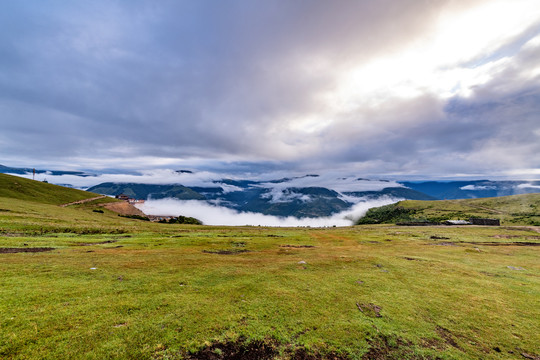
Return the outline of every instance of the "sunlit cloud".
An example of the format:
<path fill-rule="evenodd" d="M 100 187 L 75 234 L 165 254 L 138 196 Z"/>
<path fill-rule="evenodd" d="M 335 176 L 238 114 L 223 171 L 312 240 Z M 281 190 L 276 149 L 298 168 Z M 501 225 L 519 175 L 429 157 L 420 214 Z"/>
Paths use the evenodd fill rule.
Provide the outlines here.
<path fill-rule="evenodd" d="M 260 172 L 259 163 L 308 172 L 348 170 L 350 174 L 394 174 L 440 176 L 513 173 L 535 176 L 539 161 L 540 65 L 540 8 L 535 0 L 404 2 L 399 0 L 331 2 L 315 0 L 308 3 L 279 0 L 254 6 L 235 0 L 226 6 L 194 1 L 126 4 L 99 0 L 87 3 L 47 4 L 30 0 L 31 5 L 12 2 L 0 16 L 0 80 L 0 126 L 0 149 L 4 165 L 49 168 L 134 170 L 164 168 L 226 169 L 232 163 L 252 164 L 253 172 Z M 499 157 L 495 144 L 518 150 L 505 153 L 502 163 L 480 160 Z"/>

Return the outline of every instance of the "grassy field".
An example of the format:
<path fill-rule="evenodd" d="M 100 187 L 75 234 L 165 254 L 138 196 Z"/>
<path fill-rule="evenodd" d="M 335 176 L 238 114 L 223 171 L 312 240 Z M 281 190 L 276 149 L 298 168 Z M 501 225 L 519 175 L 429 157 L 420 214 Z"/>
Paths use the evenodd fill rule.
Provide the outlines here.
<path fill-rule="evenodd" d="M 120 217 L 106 209 L 103 213 L 94 212 L 100 201 L 62 208 L 55 204 L 3 196 L 0 204 L 0 358 L 13 359 L 315 359 L 532 359 L 540 357 L 540 234 L 533 228 L 522 226 L 484 227 L 400 227 L 392 225 L 369 225 L 341 228 L 212 227 L 152 223 Z"/>

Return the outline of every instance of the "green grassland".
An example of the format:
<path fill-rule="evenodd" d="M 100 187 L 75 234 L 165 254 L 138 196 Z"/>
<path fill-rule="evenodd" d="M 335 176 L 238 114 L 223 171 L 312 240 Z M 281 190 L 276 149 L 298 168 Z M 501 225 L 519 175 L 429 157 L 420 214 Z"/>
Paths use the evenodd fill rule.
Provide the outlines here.
<path fill-rule="evenodd" d="M 430 201 L 406 200 L 379 208 L 371 209 L 359 223 L 393 223 L 407 221 L 419 221 L 440 222 L 446 220 L 455 220 L 459 219 L 466 220 L 470 218 L 488 218 L 499 219 L 502 225 L 527 225 L 540 226 L 540 193 L 532 194 L 518 195 L 494 198 Z"/>
<path fill-rule="evenodd" d="M 60 201 L 23 199 L 0 189 L 0 296 L 0 359 L 210 359 L 233 358 L 282 359 L 526 359 L 540 356 L 540 290 L 539 233 L 527 226 L 482 227 L 400 227 L 392 225 L 368 225 L 340 228 L 219 227 L 154 223 L 120 217 L 109 211 L 93 212 L 103 200 L 59 208 Z M 74 195 L 56 194 L 62 198 Z"/>

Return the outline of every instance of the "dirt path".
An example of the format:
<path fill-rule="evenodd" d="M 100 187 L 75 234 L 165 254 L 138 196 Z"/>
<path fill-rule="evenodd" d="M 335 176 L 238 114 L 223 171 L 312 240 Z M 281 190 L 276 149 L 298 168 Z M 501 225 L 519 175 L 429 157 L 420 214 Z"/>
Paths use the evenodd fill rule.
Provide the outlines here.
<path fill-rule="evenodd" d="M 85 203 L 104 198 L 108 197 L 104 195 L 101 195 L 101 196 L 85 199 L 69 203 L 59 205 L 60 207 L 64 207 L 72 205 L 76 205 Z"/>

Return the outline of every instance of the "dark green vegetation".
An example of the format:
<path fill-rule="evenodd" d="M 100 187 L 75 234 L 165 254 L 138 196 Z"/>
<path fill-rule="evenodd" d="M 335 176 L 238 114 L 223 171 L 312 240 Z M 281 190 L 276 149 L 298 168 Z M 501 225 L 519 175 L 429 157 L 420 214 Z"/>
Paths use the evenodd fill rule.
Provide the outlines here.
<path fill-rule="evenodd" d="M 203 225 L 201 221 L 195 218 L 191 217 L 181 216 L 180 216 L 166 220 L 161 220 L 160 223 L 177 224 L 184 224 L 199 225 Z"/>
<path fill-rule="evenodd" d="M 119 215 L 119 216 L 132 219 L 147 221 L 151 221 L 150 220 L 148 217 L 139 215 Z"/>
<path fill-rule="evenodd" d="M 154 223 L 120 217 L 103 208 L 104 213 L 95 213 L 100 201 L 64 207 L 45 202 L 22 199 L 12 194 L 0 198 L 0 359 L 311 359 L 531 359 L 539 356 L 540 280 L 540 234 L 531 227 L 398 227 L 390 225 L 371 225 L 330 229 L 242 227 L 216 227 Z M 36 190 L 51 191 L 49 185 L 36 182 Z"/>
<path fill-rule="evenodd" d="M 363 218 L 359 219 L 358 224 L 387 224 L 405 222 L 437 222 L 460 219 L 465 220 L 472 218 L 488 218 L 499 219 L 502 225 L 527 225 L 540 226 L 540 194 L 524 194 L 504 197 L 439 201 L 422 201 L 408 200 L 377 208 L 370 209 Z"/>

